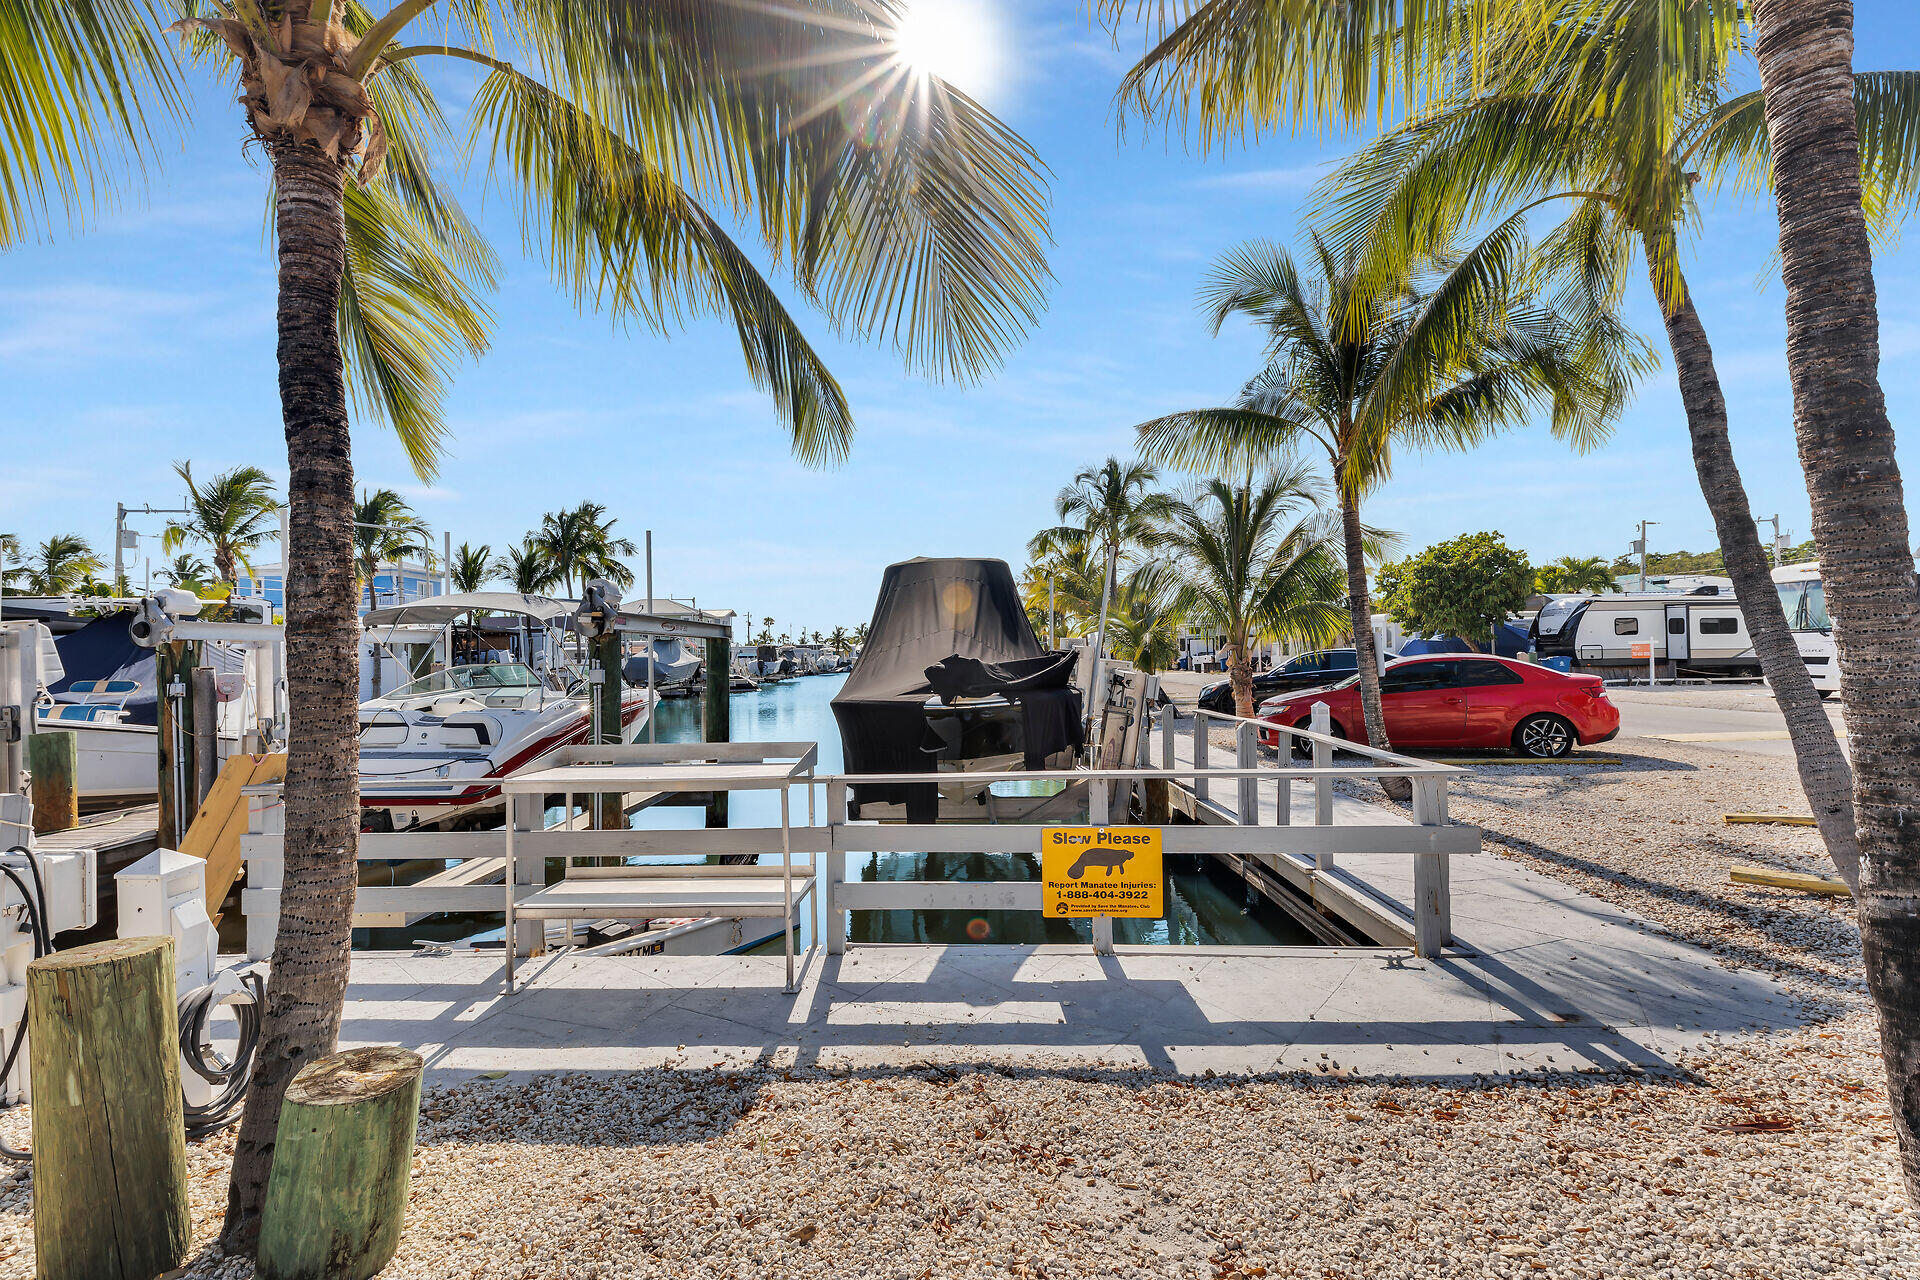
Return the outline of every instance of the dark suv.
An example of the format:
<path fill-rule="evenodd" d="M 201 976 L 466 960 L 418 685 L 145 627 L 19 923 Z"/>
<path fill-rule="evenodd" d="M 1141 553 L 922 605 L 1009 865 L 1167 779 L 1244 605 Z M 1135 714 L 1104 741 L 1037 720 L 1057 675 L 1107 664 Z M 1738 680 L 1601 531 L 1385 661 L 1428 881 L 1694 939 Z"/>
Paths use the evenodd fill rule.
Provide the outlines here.
<path fill-rule="evenodd" d="M 1253 698 L 1256 708 L 1262 700 L 1276 695 L 1333 684 L 1357 673 L 1356 649 L 1347 647 L 1312 652 L 1296 656 L 1270 671 L 1255 674 L 1253 678 Z M 1233 696 L 1230 681 L 1224 679 L 1204 686 L 1198 700 L 1198 706 L 1204 710 L 1225 714 L 1234 714 Z M 1384 655 L 1384 661 L 1391 661 L 1397 656 L 1390 653 Z"/>

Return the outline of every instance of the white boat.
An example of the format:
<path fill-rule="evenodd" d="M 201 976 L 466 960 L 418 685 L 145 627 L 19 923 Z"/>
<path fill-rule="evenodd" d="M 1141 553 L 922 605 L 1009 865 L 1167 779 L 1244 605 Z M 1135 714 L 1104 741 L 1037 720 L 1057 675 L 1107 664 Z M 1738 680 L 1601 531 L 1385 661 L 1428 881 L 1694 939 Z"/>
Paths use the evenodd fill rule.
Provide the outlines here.
<path fill-rule="evenodd" d="M 492 661 L 453 666 L 421 677 L 359 705 L 362 821 L 371 827 L 399 829 L 446 820 L 477 806 L 495 806 L 500 793 L 492 781 L 533 764 L 562 746 L 587 743 L 594 729 L 591 687 L 581 666 L 554 660 L 553 624 L 573 611 L 569 605 L 541 597 L 497 592 L 477 592 L 433 597 L 370 612 L 364 620 L 376 641 L 399 633 L 413 639 L 433 627 L 447 627 L 466 614 L 481 611 L 525 617 L 524 646 L 545 668 L 539 671 L 527 661 Z M 620 740 L 634 742 L 643 732 L 654 703 L 643 687 L 622 688 Z"/>
<path fill-rule="evenodd" d="M 656 686 L 683 682 L 692 679 L 702 665 L 703 655 L 686 642 L 673 638 L 657 638 L 640 642 L 636 651 L 627 655 L 623 664 L 623 679 L 629 684 L 644 685 L 648 682 L 648 666 L 652 666 L 652 681 Z"/>

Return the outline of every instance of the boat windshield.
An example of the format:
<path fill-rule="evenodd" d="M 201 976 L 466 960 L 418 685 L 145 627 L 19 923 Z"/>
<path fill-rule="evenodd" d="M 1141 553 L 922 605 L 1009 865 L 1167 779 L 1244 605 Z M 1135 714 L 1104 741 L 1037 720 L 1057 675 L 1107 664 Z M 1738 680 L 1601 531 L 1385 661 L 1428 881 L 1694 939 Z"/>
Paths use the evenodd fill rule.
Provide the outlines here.
<path fill-rule="evenodd" d="M 386 696 L 392 698 L 408 698 L 442 693 L 481 689 L 535 686 L 540 682 L 529 666 L 518 663 L 492 663 L 456 667 L 433 673 L 404 685 Z"/>
<path fill-rule="evenodd" d="M 1800 631 L 1830 631 L 1832 626 L 1825 603 L 1823 584 L 1819 579 L 1777 583 L 1777 589 L 1790 629 Z"/>

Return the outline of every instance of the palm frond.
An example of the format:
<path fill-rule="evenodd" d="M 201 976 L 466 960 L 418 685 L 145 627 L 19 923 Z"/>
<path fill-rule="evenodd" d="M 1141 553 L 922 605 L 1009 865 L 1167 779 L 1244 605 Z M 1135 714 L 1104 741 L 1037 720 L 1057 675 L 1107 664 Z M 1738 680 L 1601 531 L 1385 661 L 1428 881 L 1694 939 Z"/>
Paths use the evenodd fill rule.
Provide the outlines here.
<path fill-rule="evenodd" d="M 83 221 L 113 191 L 125 168 L 141 169 L 153 148 L 155 123 L 169 124 L 184 112 L 175 62 L 161 37 L 158 10 L 146 0 L 0 0 L 0 250 L 70 219 Z"/>

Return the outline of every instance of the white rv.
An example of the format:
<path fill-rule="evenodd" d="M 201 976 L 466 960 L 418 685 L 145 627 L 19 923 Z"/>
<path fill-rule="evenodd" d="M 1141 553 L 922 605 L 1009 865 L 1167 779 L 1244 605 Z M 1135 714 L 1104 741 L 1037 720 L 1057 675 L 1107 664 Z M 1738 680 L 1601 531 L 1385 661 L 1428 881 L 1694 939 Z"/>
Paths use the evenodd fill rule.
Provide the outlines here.
<path fill-rule="evenodd" d="M 1730 595 L 1663 592 L 1551 597 L 1541 609 L 1528 632 L 1539 657 L 1569 657 L 1574 669 L 1605 677 L 1632 678 L 1647 674 L 1650 657 L 1660 678 L 1759 678 L 1761 669 L 1737 601 Z"/>
<path fill-rule="evenodd" d="M 1788 622 L 1815 689 L 1823 699 L 1840 689 L 1840 674 L 1831 621 L 1826 608 L 1818 560 L 1779 567 L 1772 574 Z"/>

